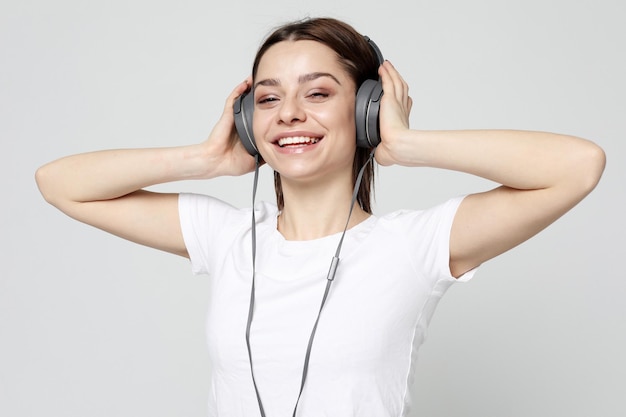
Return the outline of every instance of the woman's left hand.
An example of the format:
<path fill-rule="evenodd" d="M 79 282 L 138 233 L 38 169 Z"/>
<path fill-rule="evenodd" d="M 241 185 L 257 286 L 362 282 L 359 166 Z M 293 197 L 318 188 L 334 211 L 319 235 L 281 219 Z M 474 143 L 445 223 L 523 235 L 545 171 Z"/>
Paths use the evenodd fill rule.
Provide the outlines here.
<path fill-rule="evenodd" d="M 380 115 L 380 130 L 381 142 L 378 146 L 375 153 L 376 161 L 381 165 L 386 166 L 401 163 L 402 147 L 403 139 L 406 139 L 409 128 L 409 116 L 412 105 L 412 100 L 408 93 L 409 88 L 408 85 L 396 69 L 389 61 L 385 61 L 379 68 L 379 73 L 382 83 L 384 93 L 381 100 Z"/>

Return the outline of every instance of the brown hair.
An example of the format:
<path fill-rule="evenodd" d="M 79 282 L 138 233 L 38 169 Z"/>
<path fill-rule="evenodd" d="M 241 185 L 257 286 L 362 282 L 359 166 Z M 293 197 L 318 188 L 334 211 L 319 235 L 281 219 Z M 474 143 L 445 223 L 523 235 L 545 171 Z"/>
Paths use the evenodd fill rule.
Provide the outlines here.
<path fill-rule="evenodd" d="M 376 55 L 365 38 L 347 23 L 331 18 L 309 18 L 285 24 L 274 30 L 263 43 L 257 53 L 254 61 L 252 73 L 254 79 L 257 72 L 260 61 L 266 51 L 273 45 L 283 41 L 313 40 L 322 43 L 337 53 L 339 62 L 355 83 L 358 88 L 366 79 L 378 79 L 378 71 L 379 63 Z M 370 163 L 365 169 L 360 187 L 357 196 L 357 202 L 365 212 L 372 214 L 371 199 L 374 182 L 374 164 Z M 371 149 L 357 147 L 353 164 L 353 184 L 355 184 L 359 170 L 367 161 L 371 152 Z M 284 200 L 280 175 L 276 170 L 274 174 L 275 189 L 278 209 L 282 210 L 284 206 Z"/>

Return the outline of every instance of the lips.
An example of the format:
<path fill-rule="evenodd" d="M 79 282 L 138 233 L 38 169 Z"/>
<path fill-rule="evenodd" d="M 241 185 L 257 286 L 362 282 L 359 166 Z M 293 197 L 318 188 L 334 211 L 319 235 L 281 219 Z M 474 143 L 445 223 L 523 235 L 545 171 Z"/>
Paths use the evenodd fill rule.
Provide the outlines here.
<path fill-rule="evenodd" d="M 291 137 L 284 137 L 279 139 L 276 143 L 279 147 L 296 146 L 311 145 L 316 143 L 320 141 L 320 138 L 315 137 L 303 136 L 295 136 Z"/>

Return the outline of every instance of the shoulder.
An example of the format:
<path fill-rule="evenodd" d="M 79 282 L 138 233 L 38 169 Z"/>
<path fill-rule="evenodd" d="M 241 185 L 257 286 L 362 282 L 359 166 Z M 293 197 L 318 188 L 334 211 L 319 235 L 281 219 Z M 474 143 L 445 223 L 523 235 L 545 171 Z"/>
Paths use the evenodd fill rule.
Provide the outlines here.
<path fill-rule="evenodd" d="M 251 208 L 238 208 L 217 198 L 202 194 L 182 193 L 179 197 L 179 215 L 182 232 L 185 243 L 192 265 L 192 269 L 196 274 L 209 272 L 230 253 L 232 255 L 234 245 L 250 234 L 252 214 Z M 269 224 L 275 221 L 277 211 L 276 206 L 269 203 L 258 203 L 255 215 L 257 224 Z M 244 250 L 248 250 L 247 244 Z"/>
<path fill-rule="evenodd" d="M 377 241 L 383 243 L 378 247 L 384 247 L 387 252 L 387 256 L 403 254 L 409 259 L 414 268 L 421 276 L 453 282 L 453 277 L 450 271 L 450 240 L 453 222 L 458 209 L 465 196 L 458 196 L 428 208 L 419 210 L 398 210 L 383 216 L 379 218 Z"/>
<path fill-rule="evenodd" d="M 178 206 L 181 221 L 189 221 L 199 226 L 203 225 L 206 226 L 210 223 L 215 227 L 221 227 L 236 224 L 242 224 L 249 225 L 252 214 L 250 207 L 240 208 L 234 206 L 222 200 L 215 197 L 203 194 L 191 193 L 180 193 Z M 257 222 L 270 221 L 276 217 L 278 210 L 273 203 L 262 202 L 256 205 L 255 216 Z"/>
<path fill-rule="evenodd" d="M 458 196 L 447 200 L 429 208 L 413 210 L 403 209 L 397 210 L 384 215 L 379 218 L 381 226 L 388 228 L 405 231 L 416 229 L 449 229 L 459 207 L 465 196 Z"/>
<path fill-rule="evenodd" d="M 441 258 L 443 267 L 447 268 L 448 264 L 451 230 L 457 210 L 464 197 L 460 195 L 428 208 L 417 210 L 398 210 L 380 217 L 377 223 L 376 240 L 388 242 L 388 250 L 404 251 L 413 259 L 419 259 L 421 263 L 431 258 L 436 259 Z"/>

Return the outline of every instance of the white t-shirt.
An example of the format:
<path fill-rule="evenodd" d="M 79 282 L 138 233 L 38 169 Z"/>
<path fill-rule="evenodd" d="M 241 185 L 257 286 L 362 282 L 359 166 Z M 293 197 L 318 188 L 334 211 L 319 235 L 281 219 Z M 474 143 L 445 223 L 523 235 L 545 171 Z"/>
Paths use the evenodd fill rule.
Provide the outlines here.
<path fill-rule="evenodd" d="M 307 380 L 298 408 L 299 417 L 398 417 L 406 415 L 418 348 L 424 341 L 426 329 L 441 296 L 456 281 L 449 272 L 449 238 L 451 225 L 460 201 L 460 197 L 424 211 L 397 211 L 381 217 L 372 216 L 347 232 L 343 243 L 339 266 L 320 320 L 311 353 Z M 326 277 L 341 234 L 308 241 L 288 241 L 277 231 L 276 220 L 278 212 L 275 205 L 262 203 L 257 206 L 256 305 L 251 333 L 251 346 L 256 380 L 267 417 L 291 417 L 300 387 L 304 359 L 311 330 L 318 312 L 326 284 Z M 251 210 L 235 208 L 215 198 L 196 194 L 180 194 L 179 201 L 181 226 L 194 273 L 209 275 L 207 332 L 210 367 L 209 415 L 213 417 L 252 417 L 260 415 L 252 381 L 245 341 L 245 335 L 252 277 Z M 466 282 L 474 274 L 472 270 L 459 279 Z"/>

